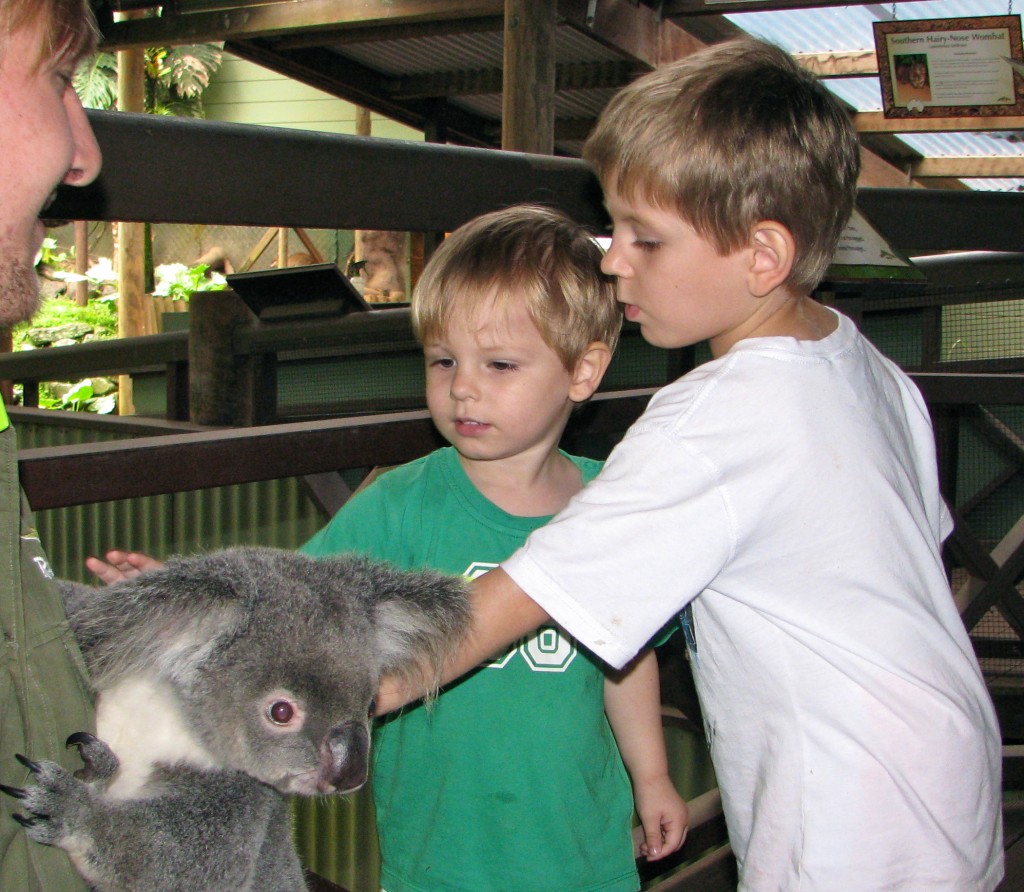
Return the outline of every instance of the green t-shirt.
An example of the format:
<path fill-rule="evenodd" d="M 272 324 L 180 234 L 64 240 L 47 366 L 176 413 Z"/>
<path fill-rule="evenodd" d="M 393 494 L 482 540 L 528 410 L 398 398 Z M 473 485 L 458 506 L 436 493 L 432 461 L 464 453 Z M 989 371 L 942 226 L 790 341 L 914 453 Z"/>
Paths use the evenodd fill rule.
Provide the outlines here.
<path fill-rule="evenodd" d="M 429 710 L 417 705 L 379 722 L 374 734 L 372 782 L 382 857 L 381 885 L 389 892 L 634 892 L 639 887 L 631 841 L 633 806 L 629 781 L 604 713 L 602 669 L 599 662 L 562 631 L 546 626 L 494 661 L 447 688 Z M 473 578 L 496 566 L 549 518 L 511 516 L 483 497 L 464 473 L 455 450 L 449 447 L 386 473 L 348 503 L 302 550 L 319 557 L 354 550 L 408 569 L 426 567 Z M 587 482 L 600 470 L 600 462 L 571 457 Z"/>

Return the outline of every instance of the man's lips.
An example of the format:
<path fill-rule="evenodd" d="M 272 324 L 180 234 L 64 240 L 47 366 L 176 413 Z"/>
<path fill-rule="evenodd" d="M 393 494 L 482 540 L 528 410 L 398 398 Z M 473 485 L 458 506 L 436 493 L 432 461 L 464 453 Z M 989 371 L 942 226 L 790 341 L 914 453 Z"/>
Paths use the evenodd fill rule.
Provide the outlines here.
<path fill-rule="evenodd" d="M 625 318 L 630 321 L 634 321 L 640 315 L 640 310 L 636 305 L 625 303 L 623 309 L 623 313 Z"/>

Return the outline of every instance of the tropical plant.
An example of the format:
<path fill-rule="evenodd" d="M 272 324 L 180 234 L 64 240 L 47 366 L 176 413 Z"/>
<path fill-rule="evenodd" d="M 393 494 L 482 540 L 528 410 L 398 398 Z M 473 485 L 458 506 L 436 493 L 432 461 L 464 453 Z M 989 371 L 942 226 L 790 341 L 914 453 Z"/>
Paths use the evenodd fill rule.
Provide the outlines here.
<path fill-rule="evenodd" d="M 222 59 L 222 47 L 214 42 L 185 46 L 149 48 L 145 50 L 145 111 L 154 114 L 202 118 L 205 114 L 202 102 L 202 93 L 209 85 L 211 76 L 219 69 Z M 101 52 L 78 70 L 75 80 L 75 88 L 85 107 L 100 109 L 114 108 L 117 101 L 117 59 L 114 54 Z"/>
<path fill-rule="evenodd" d="M 153 296 L 165 296 L 175 300 L 187 301 L 192 293 L 199 291 L 209 291 L 222 290 L 227 287 L 227 280 L 217 272 L 210 273 L 207 265 L 201 264 L 190 267 L 184 264 L 176 263 L 159 265 L 154 272 L 156 284 Z"/>
<path fill-rule="evenodd" d="M 84 379 L 70 385 L 50 384 L 40 384 L 39 408 L 91 412 L 97 414 L 111 414 L 117 409 L 117 388 L 105 379 L 98 380 Z"/>

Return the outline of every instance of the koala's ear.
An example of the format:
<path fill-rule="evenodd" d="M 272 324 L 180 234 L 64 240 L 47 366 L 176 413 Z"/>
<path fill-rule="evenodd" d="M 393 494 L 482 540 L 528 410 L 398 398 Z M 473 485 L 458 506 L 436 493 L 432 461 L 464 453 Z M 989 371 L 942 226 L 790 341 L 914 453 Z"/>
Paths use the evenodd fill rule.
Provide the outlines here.
<path fill-rule="evenodd" d="M 419 676 L 425 674 L 438 678 L 446 658 L 468 630 L 471 615 L 468 597 L 468 583 L 462 578 L 426 571 L 399 571 L 378 565 L 375 573 L 378 583 L 372 605 L 379 666 L 381 674 Z"/>
<path fill-rule="evenodd" d="M 93 587 L 64 582 L 61 586 L 70 623 L 96 686 L 101 689 L 110 681 L 124 674 L 142 672 L 185 682 L 223 638 L 231 635 L 242 619 L 243 611 L 235 598 L 225 594 L 226 585 L 194 560 L 178 559 L 164 568 L 106 586 Z"/>

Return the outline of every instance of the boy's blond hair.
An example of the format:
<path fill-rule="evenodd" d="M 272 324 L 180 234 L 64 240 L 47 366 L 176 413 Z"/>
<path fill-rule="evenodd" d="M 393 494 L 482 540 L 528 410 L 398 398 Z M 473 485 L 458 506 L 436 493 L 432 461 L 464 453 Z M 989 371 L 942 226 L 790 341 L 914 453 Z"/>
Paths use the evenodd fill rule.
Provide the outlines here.
<path fill-rule="evenodd" d="M 543 340 L 556 352 L 566 369 L 572 371 L 591 343 L 601 341 L 614 351 L 622 322 L 621 308 L 615 299 L 614 282 L 600 271 L 602 252 L 589 233 L 560 211 L 538 205 L 519 205 L 479 216 L 455 230 L 433 254 L 415 288 L 412 299 L 412 325 L 419 342 L 443 336 L 455 314 L 468 319 L 493 297 L 497 311 L 524 303 Z"/>
<path fill-rule="evenodd" d="M 41 26 L 42 38 L 37 65 L 62 62 L 67 60 L 75 64 L 96 52 L 98 36 L 95 20 L 88 0 L 0 0 L 0 63 L 9 35 L 23 28 Z"/>
<path fill-rule="evenodd" d="M 809 293 L 823 277 L 853 207 L 859 170 L 859 144 L 848 115 L 817 79 L 803 70 L 780 48 L 750 37 L 721 43 L 645 75 L 619 92 L 606 108 L 582 152 L 606 187 L 613 186 L 618 193 L 675 211 L 724 256 L 745 244 L 753 224 L 771 219 L 788 227 L 796 242 L 796 256 L 787 286 L 796 293 Z"/>

